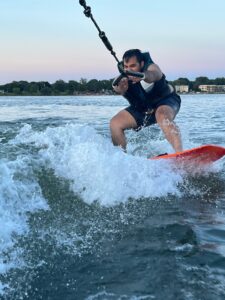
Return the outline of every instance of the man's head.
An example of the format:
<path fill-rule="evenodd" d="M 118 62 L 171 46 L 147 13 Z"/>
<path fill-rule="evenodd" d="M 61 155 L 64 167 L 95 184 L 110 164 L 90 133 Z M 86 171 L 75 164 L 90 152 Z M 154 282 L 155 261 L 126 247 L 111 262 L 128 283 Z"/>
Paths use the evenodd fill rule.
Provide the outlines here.
<path fill-rule="evenodd" d="M 143 56 L 140 50 L 138 49 L 132 49 L 127 51 L 126 51 L 123 56 L 123 60 L 124 70 L 127 71 L 127 70 L 137 72 L 141 72 L 142 68 L 143 68 L 144 64 Z"/>

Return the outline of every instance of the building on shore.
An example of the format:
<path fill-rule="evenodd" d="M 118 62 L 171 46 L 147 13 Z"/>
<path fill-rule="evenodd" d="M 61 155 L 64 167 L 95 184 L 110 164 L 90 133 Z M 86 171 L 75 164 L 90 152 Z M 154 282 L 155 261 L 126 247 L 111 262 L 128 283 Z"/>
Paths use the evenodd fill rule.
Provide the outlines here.
<path fill-rule="evenodd" d="M 221 93 L 225 92 L 225 85 L 199 85 L 198 87 L 201 92 L 214 93 Z"/>
<path fill-rule="evenodd" d="M 6 92 L 4 90 L 0 90 L 0 93 L 3 94 Z"/>
<path fill-rule="evenodd" d="M 179 93 L 188 93 L 189 91 L 189 86 L 187 85 L 176 85 L 175 88 L 176 92 Z"/>

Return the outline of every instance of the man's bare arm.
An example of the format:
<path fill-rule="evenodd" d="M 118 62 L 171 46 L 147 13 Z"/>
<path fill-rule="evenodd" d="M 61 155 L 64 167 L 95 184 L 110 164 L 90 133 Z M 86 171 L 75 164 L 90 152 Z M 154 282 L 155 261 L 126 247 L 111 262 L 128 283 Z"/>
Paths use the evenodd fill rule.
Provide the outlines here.
<path fill-rule="evenodd" d="M 158 81 L 162 78 L 163 73 L 162 72 L 158 66 L 159 65 L 153 64 L 152 63 L 144 73 L 145 75 L 144 81 L 147 81 L 145 82 L 150 83 Z"/>

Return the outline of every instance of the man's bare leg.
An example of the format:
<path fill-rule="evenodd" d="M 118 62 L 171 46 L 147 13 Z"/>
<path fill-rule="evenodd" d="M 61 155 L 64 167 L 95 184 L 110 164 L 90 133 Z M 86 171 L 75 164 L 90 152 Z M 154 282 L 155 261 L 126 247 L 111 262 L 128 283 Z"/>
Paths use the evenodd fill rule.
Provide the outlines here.
<path fill-rule="evenodd" d="M 124 130 L 128 129 L 137 128 L 137 125 L 135 120 L 131 114 L 125 110 L 122 110 L 116 115 L 112 118 L 110 122 L 110 126 L 112 141 L 115 146 L 121 146 L 125 151 L 126 149 L 126 138 L 124 132 Z"/>
<path fill-rule="evenodd" d="M 167 105 L 163 105 L 158 108 L 155 113 L 156 119 L 166 138 L 172 146 L 174 148 L 175 152 L 179 152 L 183 150 L 182 145 L 182 143 L 180 131 L 178 127 L 173 121 L 176 115 L 173 109 Z"/>

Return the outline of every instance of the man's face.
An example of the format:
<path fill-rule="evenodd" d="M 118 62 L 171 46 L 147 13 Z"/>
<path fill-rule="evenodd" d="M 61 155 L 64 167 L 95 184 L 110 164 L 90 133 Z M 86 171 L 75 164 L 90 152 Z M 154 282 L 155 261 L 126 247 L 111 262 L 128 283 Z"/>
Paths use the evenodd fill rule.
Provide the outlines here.
<path fill-rule="evenodd" d="M 128 61 L 123 60 L 124 66 L 124 70 L 126 71 L 141 72 L 142 66 L 143 68 L 144 63 L 143 60 L 140 64 L 138 61 L 136 56 L 132 56 Z"/>

